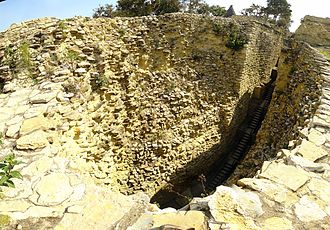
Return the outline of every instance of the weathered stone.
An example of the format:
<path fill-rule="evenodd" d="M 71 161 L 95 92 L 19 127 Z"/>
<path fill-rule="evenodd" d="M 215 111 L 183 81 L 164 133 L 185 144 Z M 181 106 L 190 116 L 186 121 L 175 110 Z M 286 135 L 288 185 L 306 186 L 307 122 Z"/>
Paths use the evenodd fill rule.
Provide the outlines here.
<path fill-rule="evenodd" d="M 240 185 L 257 191 L 264 195 L 268 198 L 272 200 L 282 204 L 287 207 L 291 207 L 290 206 L 298 201 L 299 197 L 283 186 L 281 185 L 276 184 L 273 182 L 269 180 L 265 179 L 247 178 L 243 178 L 238 181 L 238 185 Z"/>
<path fill-rule="evenodd" d="M 31 133 L 27 135 L 21 137 L 16 141 L 16 145 L 17 149 L 23 150 L 26 149 L 32 149 L 32 150 L 45 147 L 49 143 L 46 137 L 47 137 L 46 133 L 40 130 L 38 130 L 36 131 Z"/>
<path fill-rule="evenodd" d="M 39 218 L 44 217 L 62 217 L 65 211 L 65 207 L 48 207 L 36 206 L 32 206 L 26 211 L 22 217 L 26 217 L 20 219 L 24 219 L 28 217 L 35 217 Z"/>
<path fill-rule="evenodd" d="M 19 179 L 12 179 L 15 185 L 15 188 L 2 187 L 2 193 L 4 196 L 5 197 L 19 199 L 24 199 L 29 197 L 33 193 L 31 187 L 31 182 L 25 178 L 23 176 L 23 180 Z"/>
<path fill-rule="evenodd" d="M 198 230 L 203 230 L 207 228 L 207 219 L 204 213 L 203 213 L 199 211 L 180 211 L 176 213 L 168 213 L 158 214 L 152 215 L 153 227 L 152 225 L 153 228 L 160 227 L 160 226 L 168 224 L 173 225 L 180 227 L 184 229 L 192 228 Z"/>
<path fill-rule="evenodd" d="M 326 139 L 325 135 L 324 135 L 315 129 L 311 129 L 309 134 L 308 136 L 308 140 L 315 144 L 316 146 L 320 146 L 324 144 L 326 140 Z"/>
<path fill-rule="evenodd" d="M 27 119 L 38 116 L 43 116 L 43 115 L 47 110 L 49 106 L 48 104 L 34 104 L 36 105 L 32 105 L 32 107 L 24 113 L 24 118 Z"/>
<path fill-rule="evenodd" d="M 214 219 L 218 222 L 225 222 L 229 224 L 231 228 L 238 229 L 257 229 L 257 227 L 254 223 L 253 218 L 260 216 L 263 212 L 261 203 L 257 195 L 250 192 L 246 193 L 237 188 L 235 189 L 222 186 L 218 186 L 216 192 L 212 196 L 209 202 L 210 211 Z M 243 203 L 239 202 L 243 201 Z"/>
<path fill-rule="evenodd" d="M 76 204 L 85 208 L 79 213 L 66 213 L 60 223 L 56 226 L 55 230 L 69 229 L 74 230 L 87 229 L 85 230 L 94 229 L 109 229 L 115 228 L 116 223 L 124 217 L 131 209 L 134 210 L 137 206 L 138 203 L 134 202 L 131 197 L 125 196 L 119 193 L 115 193 L 108 190 L 110 189 L 97 188 L 93 186 L 87 187 L 86 197 Z"/>
<path fill-rule="evenodd" d="M 32 204 L 24 200 L 0 200 L 0 212 L 25 212 Z"/>
<path fill-rule="evenodd" d="M 56 96 L 58 93 L 58 91 L 51 91 L 51 92 L 40 94 L 39 94 L 35 96 L 30 98 L 29 100 L 31 104 L 42 104 L 47 103 L 53 99 L 57 97 Z"/>
<path fill-rule="evenodd" d="M 313 194 L 325 202 L 325 204 L 330 204 L 330 192 L 329 194 L 330 188 L 330 183 L 327 181 L 319 179 L 313 178 L 308 182 L 307 186 L 311 192 Z"/>
<path fill-rule="evenodd" d="M 21 123 L 17 123 L 19 124 L 16 124 L 9 126 L 6 132 L 6 136 L 9 137 L 13 138 L 17 136 L 21 126 Z"/>
<path fill-rule="evenodd" d="M 21 127 L 20 131 L 20 135 L 22 135 L 22 136 L 32 132 L 40 129 L 44 130 L 47 128 L 49 121 L 49 120 L 42 116 L 37 116 L 39 117 L 35 117 L 28 119 L 24 120 Z"/>
<path fill-rule="evenodd" d="M 51 169 L 53 164 L 53 160 L 50 158 L 46 156 L 43 157 L 33 162 L 26 167 L 22 169 L 21 173 L 24 177 L 24 175 L 33 176 L 40 176 Z"/>
<path fill-rule="evenodd" d="M 32 200 L 35 204 L 49 206 L 57 205 L 68 199 L 69 199 L 73 192 L 74 191 L 70 184 L 69 179 L 65 174 L 61 173 L 52 173 L 41 178 L 41 180 L 35 185 L 33 189 L 38 195 L 38 199 L 36 200 Z"/>
<path fill-rule="evenodd" d="M 289 230 L 294 229 L 291 221 L 285 218 L 276 217 L 272 217 L 267 219 L 266 219 L 262 225 L 262 229 L 267 230 L 280 230 L 278 229 L 285 230 Z"/>
<path fill-rule="evenodd" d="M 309 178 L 308 174 L 303 170 L 299 168 L 297 168 L 293 166 L 287 165 L 281 163 L 271 162 L 266 169 L 262 171 L 263 172 L 257 176 L 260 178 L 266 178 L 280 184 L 284 185 L 294 191 L 297 191 L 300 187 L 306 183 Z"/>
<path fill-rule="evenodd" d="M 306 159 L 305 158 L 293 155 L 292 155 L 287 158 L 288 165 L 289 164 L 296 166 L 299 166 L 307 171 L 316 172 L 323 172 L 328 168 L 325 164 L 315 163 Z"/>
<path fill-rule="evenodd" d="M 294 209 L 295 213 L 299 220 L 305 222 L 322 220 L 323 218 L 327 216 L 327 214 L 314 202 L 310 200 L 307 196 L 303 196 L 298 203 L 293 206 L 295 207 Z"/>
<path fill-rule="evenodd" d="M 314 161 L 322 157 L 327 155 L 328 153 L 321 147 L 316 146 L 315 144 L 309 141 L 305 140 L 303 140 L 302 143 L 299 148 L 298 151 L 302 156 L 308 160 Z"/>

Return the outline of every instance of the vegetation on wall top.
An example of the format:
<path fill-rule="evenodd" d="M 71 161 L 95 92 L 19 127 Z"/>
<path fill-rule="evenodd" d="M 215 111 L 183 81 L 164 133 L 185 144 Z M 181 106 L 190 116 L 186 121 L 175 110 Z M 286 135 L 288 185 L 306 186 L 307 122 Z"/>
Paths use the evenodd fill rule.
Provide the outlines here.
<path fill-rule="evenodd" d="M 93 17 L 114 17 L 118 16 L 125 17 L 144 16 L 149 15 L 159 15 L 167 13 L 182 12 L 201 14 L 207 15 L 218 16 L 225 16 L 226 12 L 225 8 L 218 5 L 209 5 L 203 0 L 156 0 L 152 1 L 144 0 L 118 0 L 116 6 L 106 4 L 95 9 Z"/>

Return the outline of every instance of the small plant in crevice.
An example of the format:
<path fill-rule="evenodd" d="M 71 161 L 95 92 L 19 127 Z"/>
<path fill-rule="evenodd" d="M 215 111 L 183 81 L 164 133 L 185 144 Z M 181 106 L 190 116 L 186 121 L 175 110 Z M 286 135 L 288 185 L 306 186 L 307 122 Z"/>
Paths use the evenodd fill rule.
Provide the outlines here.
<path fill-rule="evenodd" d="M 65 55 L 65 59 L 68 64 L 69 64 L 72 71 L 75 69 L 75 65 L 80 59 L 79 53 L 77 51 L 71 50 L 67 50 L 66 54 Z"/>
<path fill-rule="evenodd" d="M 292 66 L 290 70 L 289 75 L 291 75 L 295 72 L 297 71 L 297 67 L 296 66 Z"/>
<path fill-rule="evenodd" d="M 17 53 L 14 49 L 13 45 L 10 45 L 6 47 L 4 53 L 4 65 L 8 65 L 11 70 L 15 69 L 18 63 L 18 57 Z"/>
<path fill-rule="evenodd" d="M 68 29 L 66 22 L 66 20 L 60 20 L 58 24 L 58 32 L 60 32 L 62 36 L 62 39 L 66 39 L 68 35 L 67 32 L 67 27 Z"/>
<path fill-rule="evenodd" d="M 19 48 L 20 60 L 20 67 L 27 69 L 30 69 L 33 65 L 31 59 L 31 55 L 29 50 L 29 46 L 30 46 L 28 42 L 24 41 L 20 46 Z"/>
<path fill-rule="evenodd" d="M 22 162 L 16 159 L 14 154 L 12 154 L 5 156 L 0 162 L 0 187 L 10 187 L 14 188 L 15 186 L 13 181 L 11 180 L 15 178 L 19 179 L 23 179 L 23 178 L 20 172 L 16 170 L 13 170 L 14 167 Z"/>
<path fill-rule="evenodd" d="M 95 79 L 95 83 L 98 88 L 100 88 L 105 86 L 109 84 L 109 80 L 108 77 L 107 77 L 103 74 L 99 74 Z"/>
<path fill-rule="evenodd" d="M 227 38 L 226 45 L 226 47 L 233 49 L 233 50 L 237 51 L 243 48 L 246 43 L 247 45 L 248 41 L 247 35 L 239 31 L 235 31 L 235 30 L 230 32 Z"/>
<path fill-rule="evenodd" d="M 224 28 L 222 24 L 218 23 L 214 23 L 213 26 L 212 30 L 217 34 L 220 35 L 223 33 Z"/>

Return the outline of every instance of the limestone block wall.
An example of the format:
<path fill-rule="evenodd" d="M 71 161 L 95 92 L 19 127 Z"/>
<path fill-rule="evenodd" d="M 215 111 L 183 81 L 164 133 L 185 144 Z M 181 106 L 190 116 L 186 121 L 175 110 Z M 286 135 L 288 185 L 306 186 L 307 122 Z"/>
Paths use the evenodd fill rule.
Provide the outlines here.
<path fill-rule="evenodd" d="M 71 159 L 73 169 L 93 175 L 100 183 L 110 185 L 112 189 L 130 193 L 137 190 L 143 190 L 152 193 L 164 183 L 179 176 L 187 177 L 210 165 L 218 157 L 214 152 L 214 146 L 224 146 L 245 113 L 254 88 L 267 82 L 271 69 L 276 63 L 280 49 L 281 35 L 269 26 L 242 18 L 233 19 L 213 18 L 184 14 L 172 14 L 158 17 L 101 19 L 77 18 L 65 20 L 50 18 L 31 21 L 13 26 L 0 35 L 0 75 L 3 93 L 12 92 L 21 87 L 48 82 L 58 83 L 65 91 L 55 98 L 62 106 L 42 112 L 42 116 L 54 122 L 52 131 L 56 137 L 52 142 L 59 148 L 59 155 Z M 227 35 L 235 27 L 241 33 L 246 34 L 249 40 L 242 50 L 236 51 L 226 47 Z M 17 132 L 4 138 L 20 138 L 22 134 Z M 2 132 L 6 134 L 9 128 L 4 124 Z"/>
<path fill-rule="evenodd" d="M 312 16 L 307 15 L 302 19 L 301 24 L 295 33 L 295 38 L 298 40 L 304 41 L 314 46 L 330 46 L 330 18 L 323 18 Z"/>
<path fill-rule="evenodd" d="M 233 183 L 241 177 L 252 177 L 260 168 L 264 161 L 274 159 L 278 151 L 284 148 L 291 149 L 300 144 L 302 139 L 306 137 L 311 124 L 311 118 L 315 113 L 320 101 L 320 97 L 322 93 L 322 84 L 323 80 L 321 76 L 322 70 L 319 66 L 318 60 L 315 59 L 315 50 L 305 43 L 301 43 L 293 40 L 287 40 L 287 45 L 283 50 L 279 62 L 278 73 L 278 77 L 273 95 L 273 99 L 271 103 L 267 114 L 257 135 L 256 142 L 230 179 L 228 183 Z"/>

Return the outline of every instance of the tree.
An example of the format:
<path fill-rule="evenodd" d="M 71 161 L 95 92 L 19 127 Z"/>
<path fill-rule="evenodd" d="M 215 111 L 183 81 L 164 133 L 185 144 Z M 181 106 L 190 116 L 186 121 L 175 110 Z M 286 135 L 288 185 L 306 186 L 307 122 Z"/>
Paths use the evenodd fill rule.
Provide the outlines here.
<path fill-rule="evenodd" d="M 93 17 L 95 18 L 102 17 L 113 17 L 115 16 L 115 12 L 113 6 L 109 4 L 107 4 L 103 6 L 99 6 L 99 8 L 94 9 Z"/>
<path fill-rule="evenodd" d="M 179 12 L 182 7 L 180 1 L 178 0 L 157 0 L 156 2 L 155 0 L 154 13 L 157 15 L 165 14 L 166 13 L 170 13 Z"/>
<path fill-rule="evenodd" d="M 291 5 L 285 0 L 267 0 L 267 6 L 265 9 L 265 10 L 267 17 L 272 14 L 274 22 L 279 26 L 288 28 L 291 22 L 291 16 L 292 10 L 290 9 Z"/>
<path fill-rule="evenodd" d="M 291 12 L 292 12 L 290 8 L 292 6 L 285 0 L 267 0 L 267 2 L 266 13 L 269 15 L 273 15 L 273 19 L 276 20 L 280 17 L 286 15 L 286 16 L 290 15 L 291 18 Z"/>
<path fill-rule="evenodd" d="M 154 0 L 153 2 L 146 0 L 118 0 L 116 10 L 119 16 L 126 16 L 130 17 L 139 16 L 143 16 L 150 15 L 153 11 L 153 6 Z"/>
<path fill-rule="evenodd" d="M 225 16 L 226 12 L 226 9 L 225 8 L 218 5 L 213 5 L 209 7 L 209 11 L 212 16 Z"/>
<path fill-rule="evenodd" d="M 115 8 L 111 5 L 107 4 L 103 6 L 100 6 L 96 9 L 94 9 L 93 17 L 112 17 L 116 16 L 127 17 L 141 16 L 152 15 L 159 15 L 167 13 L 183 12 L 208 15 L 217 16 L 224 16 L 226 12 L 225 8 L 217 5 L 210 6 L 203 0 L 118 0 Z"/>
<path fill-rule="evenodd" d="M 241 11 L 242 14 L 245 15 L 250 16 L 261 17 L 265 16 L 265 10 L 266 8 L 262 6 L 254 4 L 253 4 L 248 8 L 246 8 Z"/>

